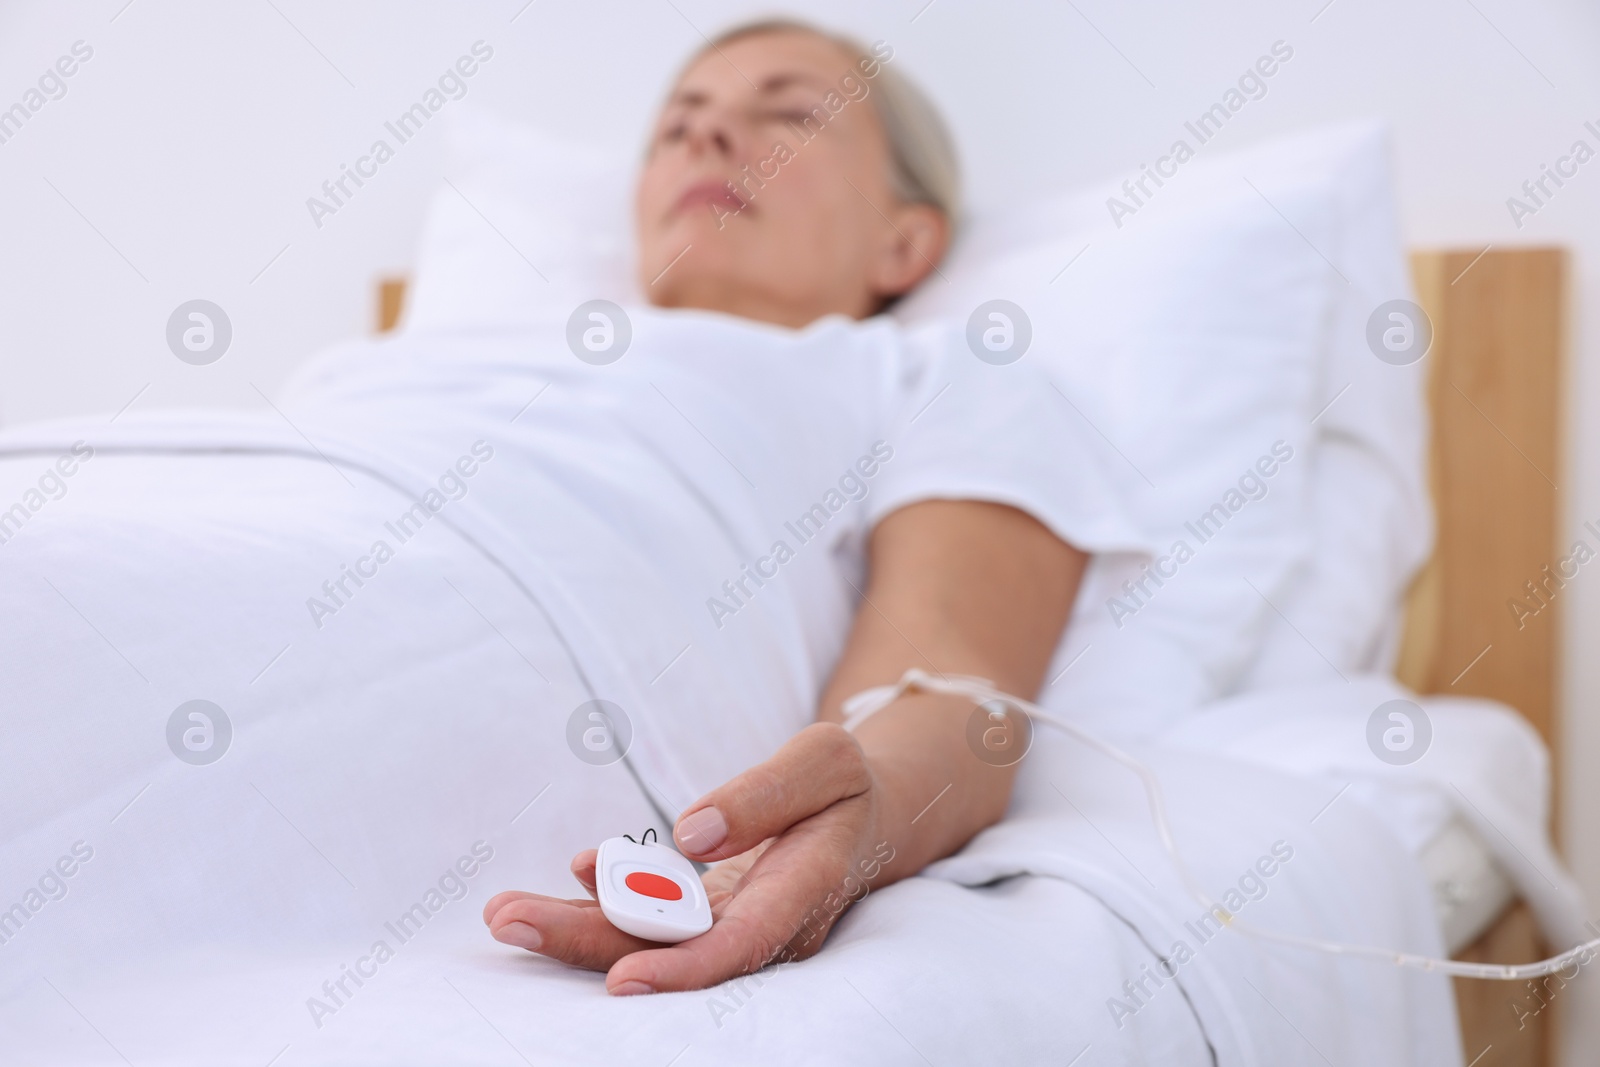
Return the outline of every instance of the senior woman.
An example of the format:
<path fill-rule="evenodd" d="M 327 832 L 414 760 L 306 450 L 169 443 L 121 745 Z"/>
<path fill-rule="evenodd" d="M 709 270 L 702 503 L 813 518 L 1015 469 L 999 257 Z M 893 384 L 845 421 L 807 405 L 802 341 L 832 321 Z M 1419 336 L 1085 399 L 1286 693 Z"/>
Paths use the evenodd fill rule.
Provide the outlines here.
<path fill-rule="evenodd" d="M 712 866 L 704 877 L 716 920 L 709 932 L 675 946 L 657 946 L 610 926 L 595 901 L 505 891 L 489 901 L 483 915 L 495 939 L 607 975 L 607 990 L 619 995 L 704 988 L 779 960 L 815 954 L 846 899 L 914 874 L 958 849 L 1006 812 L 1015 770 L 975 758 L 965 739 L 972 703 L 949 695 L 907 693 L 851 734 L 841 726 L 842 701 L 865 688 L 895 681 L 909 668 L 983 676 L 1014 695 L 1036 695 L 1069 614 L 1088 557 L 1020 507 L 949 493 L 896 509 L 873 527 L 866 551 L 867 579 L 846 645 L 816 708 L 816 720 L 769 758 L 687 806 L 672 833 L 683 854 Z M 955 214 L 955 164 L 948 140 L 933 109 L 874 52 L 802 25 L 771 21 L 738 29 L 712 42 L 687 65 L 661 112 L 637 186 L 636 229 L 640 277 L 653 303 L 664 308 L 701 309 L 797 330 L 830 315 L 866 320 L 930 277 L 949 243 Z M 596 851 L 578 853 L 571 872 L 594 894 Z M 881 862 L 880 842 L 892 842 L 893 862 Z M 841 80 L 871 92 L 840 95 Z"/>

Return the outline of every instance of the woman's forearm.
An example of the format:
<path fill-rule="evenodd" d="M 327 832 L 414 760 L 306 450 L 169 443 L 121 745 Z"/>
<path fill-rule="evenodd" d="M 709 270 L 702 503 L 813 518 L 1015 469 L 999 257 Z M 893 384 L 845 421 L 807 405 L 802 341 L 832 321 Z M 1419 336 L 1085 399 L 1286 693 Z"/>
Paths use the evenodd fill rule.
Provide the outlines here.
<path fill-rule="evenodd" d="M 907 668 L 986 677 L 1005 691 L 1030 699 L 1037 694 L 1071 609 L 1088 556 L 1060 540 L 1034 518 L 1007 506 L 967 501 L 929 501 L 892 513 L 874 531 L 869 582 L 843 657 L 820 702 L 818 719 L 839 722 L 843 702 L 861 689 L 896 682 Z M 1022 747 L 997 751 L 983 742 L 986 729 L 1025 730 L 1017 716 L 973 730 L 974 703 L 961 697 L 910 692 L 879 711 L 861 725 L 855 734 L 875 778 L 876 825 L 896 856 L 882 877 L 896 881 L 955 851 L 1005 813 Z"/>

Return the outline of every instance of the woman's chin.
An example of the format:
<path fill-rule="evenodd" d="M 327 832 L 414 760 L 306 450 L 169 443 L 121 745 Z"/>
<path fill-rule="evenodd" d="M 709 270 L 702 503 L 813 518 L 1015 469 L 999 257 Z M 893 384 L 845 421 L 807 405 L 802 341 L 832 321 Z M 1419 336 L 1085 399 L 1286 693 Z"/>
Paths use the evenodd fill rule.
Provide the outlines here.
<path fill-rule="evenodd" d="M 641 280 L 651 301 L 662 306 L 718 307 L 731 303 L 736 294 L 748 288 L 754 273 L 747 269 L 741 270 L 737 262 L 709 242 L 688 242 L 677 251 L 676 258 L 652 257 L 651 268 Z"/>

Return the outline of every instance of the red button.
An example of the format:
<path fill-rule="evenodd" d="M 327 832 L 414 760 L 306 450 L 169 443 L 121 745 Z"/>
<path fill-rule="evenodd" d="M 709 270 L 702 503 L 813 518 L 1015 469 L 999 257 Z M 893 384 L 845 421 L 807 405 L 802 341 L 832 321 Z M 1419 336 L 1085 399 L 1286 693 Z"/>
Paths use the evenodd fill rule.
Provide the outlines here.
<path fill-rule="evenodd" d="M 673 901 L 682 899 L 683 893 L 681 886 L 672 879 L 648 872 L 636 871 L 625 876 L 625 885 L 631 890 L 641 895 L 658 899 Z"/>

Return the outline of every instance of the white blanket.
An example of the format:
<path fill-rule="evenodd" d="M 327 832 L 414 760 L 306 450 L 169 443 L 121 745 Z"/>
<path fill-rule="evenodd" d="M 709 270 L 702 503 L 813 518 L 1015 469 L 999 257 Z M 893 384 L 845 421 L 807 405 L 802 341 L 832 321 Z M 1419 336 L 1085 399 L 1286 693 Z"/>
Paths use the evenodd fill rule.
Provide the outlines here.
<path fill-rule="evenodd" d="M 493 944 L 476 912 L 500 888 L 571 891 L 566 859 L 598 839 L 659 821 L 623 768 L 578 762 L 566 745 L 568 714 L 597 691 L 637 712 L 639 767 L 669 811 L 779 743 L 813 698 L 831 650 L 757 596 L 740 613 L 739 657 L 701 663 L 658 623 L 669 609 L 643 533 L 585 506 L 576 488 L 520 453 L 539 432 L 510 417 L 537 392 L 504 381 L 475 401 L 430 408 L 411 391 L 390 404 L 288 406 L 285 421 L 162 417 L 122 427 L 37 427 L 0 440 L 0 502 L 21 498 L 77 439 L 96 451 L 0 550 L 0 691 L 7 693 L 0 801 L 0 929 L 0 1063 L 265 1063 L 287 1047 L 278 1063 L 598 1062 L 773 1062 L 1077 1062 L 1458 1064 L 1461 1060 L 1447 982 L 1437 977 L 1293 952 L 1187 926 L 1199 918 L 1155 848 L 1142 796 L 1126 772 L 1045 733 L 1027 762 L 1012 816 L 933 871 L 863 900 L 819 957 L 734 989 L 620 1001 L 605 997 L 600 980 Z M 1393 830 L 1361 804 L 1334 802 L 1324 766 L 1262 767 L 1266 744 L 1232 754 L 1184 741 L 1145 750 L 1162 772 L 1185 852 L 1215 895 L 1237 888 L 1246 919 L 1281 930 L 1436 953 L 1440 948 L 1423 878 Z M 174 709 L 199 698 L 223 707 L 233 731 L 225 757 L 198 767 L 176 757 L 167 736 Z M 379 563 L 372 546 L 493 427 L 494 455 L 441 490 L 443 502 Z M 710 408 L 673 429 L 668 409 L 616 463 L 660 451 L 670 468 L 717 429 Z M 1295 718 L 1317 693 L 1261 695 L 1251 713 Z M 767 715 L 749 714 L 748 693 L 781 694 Z M 1530 810 L 1509 793 L 1498 812 Z M 853 456 L 808 459 L 841 469 Z"/>

